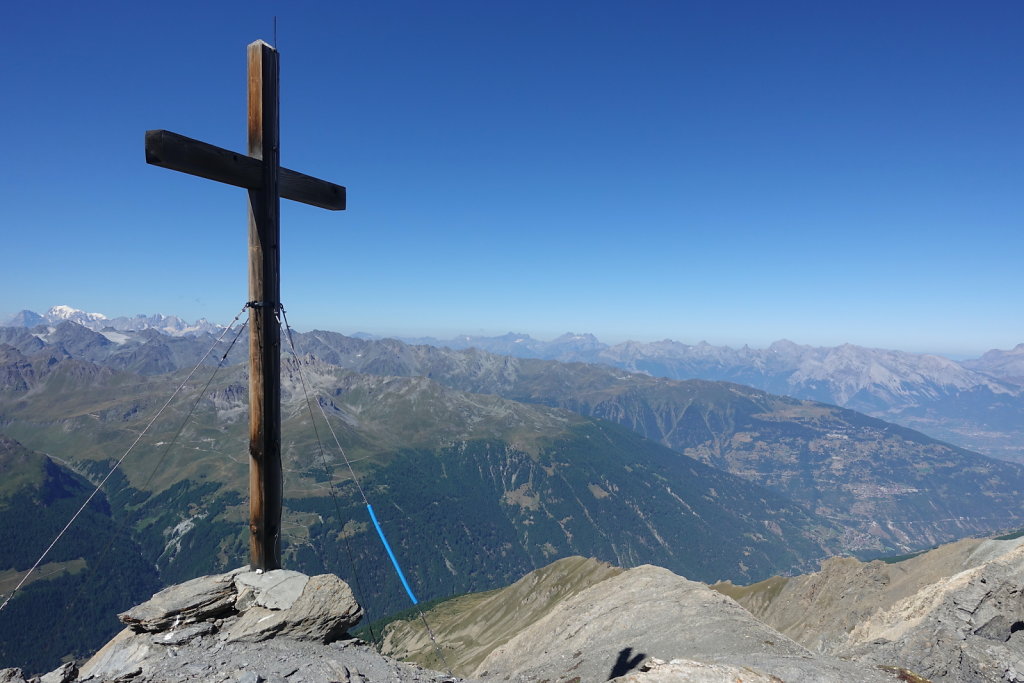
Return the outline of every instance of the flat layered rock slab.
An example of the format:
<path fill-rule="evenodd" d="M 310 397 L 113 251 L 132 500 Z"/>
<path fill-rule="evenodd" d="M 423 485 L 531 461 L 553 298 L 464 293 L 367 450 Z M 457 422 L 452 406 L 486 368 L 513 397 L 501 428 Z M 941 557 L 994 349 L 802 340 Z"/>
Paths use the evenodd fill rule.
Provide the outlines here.
<path fill-rule="evenodd" d="M 282 610 L 289 609 L 300 596 L 309 580 L 309 576 L 295 571 L 279 569 L 266 572 L 257 572 L 253 571 L 240 573 L 234 576 L 235 587 L 241 597 L 247 588 L 251 591 L 254 604 L 273 610 Z"/>
<path fill-rule="evenodd" d="M 231 613 L 234 608 L 236 593 L 232 573 L 200 577 L 165 589 L 157 593 L 148 601 L 117 616 L 120 620 L 135 631 L 160 632 L 182 623 L 201 621 Z"/>

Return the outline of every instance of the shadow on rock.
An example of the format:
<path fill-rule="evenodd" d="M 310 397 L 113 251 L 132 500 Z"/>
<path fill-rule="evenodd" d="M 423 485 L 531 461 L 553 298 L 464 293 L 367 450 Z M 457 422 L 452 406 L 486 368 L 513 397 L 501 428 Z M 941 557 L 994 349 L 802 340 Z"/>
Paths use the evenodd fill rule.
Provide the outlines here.
<path fill-rule="evenodd" d="M 617 660 L 610 673 L 607 680 L 611 680 L 624 675 L 637 668 L 643 662 L 647 655 L 644 653 L 639 653 L 631 657 L 632 651 L 632 647 L 626 647 L 619 652 Z"/>

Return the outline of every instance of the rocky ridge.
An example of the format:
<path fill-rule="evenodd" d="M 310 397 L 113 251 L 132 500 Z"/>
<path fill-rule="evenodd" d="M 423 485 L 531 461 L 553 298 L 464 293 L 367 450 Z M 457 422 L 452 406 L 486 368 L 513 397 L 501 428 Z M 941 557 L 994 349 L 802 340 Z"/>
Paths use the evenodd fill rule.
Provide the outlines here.
<path fill-rule="evenodd" d="M 730 598 L 662 568 L 649 565 L 623 570 L 593 560 L 575 557 L 562 559 L 529 575 L 505 589 L 477 596 L 463 596 L 435 608 L 426 614 L 440 643 L 459 652 L 445 655 L 456 674 L 487 680 L 518 681 L 596 681 L 600 680 L 665 681 L 754 681 L 877 682 L 893 680 L 886 673 L 815 653 L 762 623 Z M 427 665 L 435 660 L 417 622 L 395 622 L 386 635 L 383 652 Z M 501 615 L 521 605 L 524 613 L 515 619 L 503 619 L 507 628 L 496 630 L 489 615 Z"/>
<path fill-rule="evenodd" d="M 964 367 L 995 377 L 1005 382 L 1017 385 L 1024 385 L 1024 344 L 1018 344 L 1012 349 L 1006 350 L 994 349 L 990 350 L 977 359 L 966 360 L 961 363 Z"/>
<path fill-rule="evenodd" d="M 464 596 L 438 606 L 427 614 L 441 642 L 457 637 L 462 657 L 452 664 L 455 672 L 488 680 L 530 681 L 611 680 L 646 681 L 881 681 L 930 681 L 934 683 L 1024 683 L 1024 538 L 1001 540 L 965 539 L 900 562 L 859 562 L 848 557 L 825 561 L 820 572 L 791 578 L 778 577 L 749 586 L 699 584 L 652 565 L 617 572 L 592 560 L 570 557 L 528 576 L 512 587 L 480 596 Z M 505 601 L 515 604 L 526 586 L 547 598 L 527 608 L 531 618 L 496 638 L 487 630 L 485 612 L 500 611 Z M 396 622 L 387 633 L 384 650 L 424 663 L 431 660 L 414 623 Z M 560 582 L 571 585 L 576 574 L 585 578 L 569 590 L 557 591 Z"/>
<path fill-rule="evenodd" d="M 935 681 L 991 681 L 1024 682 L 1024 591 L 1021 587 L 1021 578 L 1024 573 L 1024 543 L 1018 542 L 1013 549 L 992 560 L 970 568 L 938 581 L 878 612 L 851 630 L 848 641 L 837 653 L 866 662 L 899 661 L 920 674 Z"/>
<path fill-rule="evenodd" d="M 472 674 L 483 679 L 524 681 L 567 680 L 575 676 L 591 682 L 629 673 L 630 664 L 651 656 L 664 659 L 677 658 L 749 669 L 764 676 L 775 676 L 784 681 L 844 682 L 854 680 L 869 683 L 891 680 L 885 674 L 830 657 L 813 655 L 809 650 L 769 628 L 729 598 L 661 568 L 647 565 L 626 571 L 565 599 L 545 616 L 487 656 Z"/>
<path fill-rule="evenodd" d="M 966 540 L 893 564 L 833 558 L 814 574 L 744 586 L 720 584 L 713 588 L 650 565 L 625 570 L 584 558 L 566 558 L 528 575 L 512 586 L 486 594 L 461 596 L 426 613 L 454 671 L 484 681 L 610 681 L 645 683 L 666 681 L 774 683 L 885 682 L 900 681 L 1024 683 L 1024 538 L 1001 540 Z M 80 668 L 70 662 L 31 683 L 84 683 L 88 681 L 264 683 L 309 683 L 313 681 L 361 681 L 436 682 L 460 680 L 383 656 L 346 633 L 363 615 L 346 584 L 333 575 L 308 576 L 284 569 L 263 573 L 242 570 L 202 577 L 160 591 L 150 600 L 118 616 L 128 626 Z M 384 651 L 421 661 L 430 652 L 416 622 L 395 622 L 386 635 Z M 27 683 L 20 669 L 0 669 L 0 683 Z"/>

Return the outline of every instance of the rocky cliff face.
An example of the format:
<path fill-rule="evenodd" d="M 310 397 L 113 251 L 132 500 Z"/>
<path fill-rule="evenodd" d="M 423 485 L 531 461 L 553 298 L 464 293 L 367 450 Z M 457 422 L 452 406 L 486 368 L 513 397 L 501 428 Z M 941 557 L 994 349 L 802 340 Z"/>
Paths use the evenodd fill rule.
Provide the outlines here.
<path fill-rule="evenodd" d="M 1024 681 L 1024 592 L 1021 581 L 1024 570 L 1024 543 L 1017 543 L 1015 547 L 997 557 L 938 581 L 876 613 L 852 630 L 847 643 L 837 653 L 869 662 L 900 660 L 915 671 L 935 681 Z M 981 545 L 979 552 L 991 552 L 990 548 Z"/>
<path fill-rule="evenodd" d="M 965 539 L 899 563 L 863 563 L 847 558 L 826 560 L 820 572 L 788 579 L 776 578 L 746 587 L 718 584 L 714 588 L 735 598 L 764 622 L 816 652 L 878 664 L 899 664 L 933 681 L 1024 681 L 1024 539 L 1006 540 Z"/>

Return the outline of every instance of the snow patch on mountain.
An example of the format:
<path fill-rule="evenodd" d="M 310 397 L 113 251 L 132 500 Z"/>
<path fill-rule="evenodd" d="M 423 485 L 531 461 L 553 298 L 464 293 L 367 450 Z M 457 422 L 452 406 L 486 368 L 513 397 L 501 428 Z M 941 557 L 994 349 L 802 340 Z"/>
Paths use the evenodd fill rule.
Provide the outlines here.
<path fill-rule="evenodd" d="M 100 334 L 115 344 L 122 345 L 127 342 L 130 338 L 127 334 L 106 329 L 100 331 Z"/>

